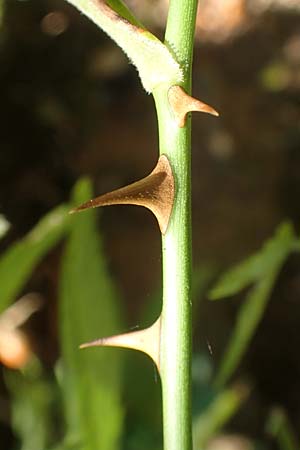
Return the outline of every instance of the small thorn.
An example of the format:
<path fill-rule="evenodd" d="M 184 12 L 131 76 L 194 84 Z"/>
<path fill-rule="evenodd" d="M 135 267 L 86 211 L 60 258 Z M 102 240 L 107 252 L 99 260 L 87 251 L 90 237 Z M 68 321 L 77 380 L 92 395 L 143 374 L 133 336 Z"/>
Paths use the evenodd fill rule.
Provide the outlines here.
<path fill-rule="evenodd" d="M 96 346 L 100 346 L 103 344 L 101 343 L 102 339 L 98 339 L 87 343 L 81 344 L 80 343 L 79 349 L 83 349 Z"/>
<path fill-rule="evenodd" d="M 219 114 L 214 108 L 209 105 L 198 100 L 192 97 L 185 92 L 181 86 L 172 86 L 168 92 L 168 96 L 169 102 L 174 114 L 176 122 L 180 128 L 185 127 L 186 117 L 188 113 L 193 111 L 204 112 L 215 116 L 219 116 Z"/>
<path fill-rule="evenodd" d="M 124 187 L 105 194 L 82 204 L 78 207 L 71 210 L 70 213 L 80 212 L 86 209 L 119 204 L 130 204 L 147 207 L 156 216 L 162 235 L 166 232 L 173 206 L 175 189 L 174 183 L 174 179 L 171 166 L 166 155 L 161 155 L 157 164 L 153 171 L 146 177 L 136 182 Z"/>
<path fill-rule="evenodd" d="M 157 321 L 153 325 L 148 328 L 123 334 L 107 337 L 92 341 L 87 343 L 81 344 L 79 348 L 82 349 L 98 346 L 104 346 L 119 347 L 133 349 L 144 352 L 145 353 L 152 358 L 159 370 L 160 338 L 160 316 Z"/>

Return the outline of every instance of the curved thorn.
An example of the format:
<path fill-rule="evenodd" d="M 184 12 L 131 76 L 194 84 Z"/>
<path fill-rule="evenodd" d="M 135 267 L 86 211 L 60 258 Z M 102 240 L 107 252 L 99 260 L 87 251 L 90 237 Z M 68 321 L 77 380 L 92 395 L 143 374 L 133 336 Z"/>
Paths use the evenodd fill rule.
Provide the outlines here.
<path fill-rule="evenodd" d="M 78 212 L 86 209 L 104 206 L 120 204 L 130 204 L 147 207 L 155 215 L 159 225 L 162 235 L 166 232 L 173 206 L 175 189 L 174 183 L 174 179 L 171 166 L 166 156 L 162 155 L 159 159 L 157 164 L 153 171 L 146 177 L 136 182 L 124 187 L 105 194 L 87 202 L 70 211 L 70 213 Z"/>
<path fill-rule="evenodd" d="M 102 338 L 91 342 L 80 345 L 81 349 L 93 347 L 98 346 L 104 346 L 119 347 L 133 349 L 143 352 L 150 356 L 155 363 L 159 371 L 160 365 L 159 361 L 160 347 L 160 321 L 161 323 L 160 316 L 153 325 L 148 328 L 123 334 Z"/>
<path fill-rule="evenodd" d="M 181 86 L 172 86 L 168 92 L 168 99 L 178 125 L 181 128 L 185 126 L 186 118 L 187 114 L 193 111 L 204 112 L 215 116 L 219 116 L 219 113 L 212 107 L 192 97 L 185 92 Z"/>

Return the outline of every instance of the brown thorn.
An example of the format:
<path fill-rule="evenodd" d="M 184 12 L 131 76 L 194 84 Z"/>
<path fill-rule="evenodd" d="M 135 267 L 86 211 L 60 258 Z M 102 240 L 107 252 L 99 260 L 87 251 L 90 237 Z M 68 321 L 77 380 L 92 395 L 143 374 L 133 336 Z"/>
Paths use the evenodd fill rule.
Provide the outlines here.
<path fill-rule="evenodd" d="M 161 321 L 160 316 L 153 325 L 148 328 L 123 334 L 103 338 L 87 343 L 80 345 L 81 349 L 98 346 L 103 346 L 120 347 L 138 350 L 143 352 L 150 356 L 155 363 L 159 371 L 160 365 L 159 357 L 160 355 L 160 325 Z"/>
<path fill-rule="evenodd" d="M 187 114 L 192 111 L 204 112 L 215 116 L 219 116 L 219 113 L 212 107 L 194 98 L 187 94 L 181 86 L 176 86 L 171 87 L 168 92 L 168 99 L 178 125 L 181 128 L 185 126 L 186 118 Z"/>
<path fill-rule="evenodd" d="M 149 209 L 156 217 L 162 234 L 165 234 L 169 221 L 171 215 L 174 198 L 175 189 L 174 184 L 174 179 L 171 166 L 166 155 L 161 155 L 157 164 L 153 171 L 146 177 L 136 182 L 124 187 L 105 194 L 87 202 L 70 211 L 70 213 L 78 212 L 86 209 L 117 204 L 130 204 L 143 206 Z"/>

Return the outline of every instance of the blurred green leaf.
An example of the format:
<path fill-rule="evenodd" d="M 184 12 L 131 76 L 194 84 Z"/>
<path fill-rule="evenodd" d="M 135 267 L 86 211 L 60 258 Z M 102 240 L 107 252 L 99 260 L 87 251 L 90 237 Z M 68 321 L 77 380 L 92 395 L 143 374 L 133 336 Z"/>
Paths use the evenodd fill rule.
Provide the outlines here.
<path fill-rule="evenodd" d="M 200 303 L 204 296 L 208 287 L 216 273 L 216 267 L 210 263 L 202 263 L 193 269 L 192 274 L 192 290 L 191 294 L 193 305 L 193 315 L 195 321 L 197 317 Z M 161 311 L 162 303 L 162 288 L 155 290 L 152 294 L 148 296 L 146 301 L 142 308 L 139 316 L 142 327 L 150 326 L 158 317 Z"/>
<path fill-rule="evenodd" d="M 53 438 L 54 431 L 52 419 L 53 404 L 53 400 L 57 392 L 57 386 L 43 376 L 41 369 L 36 360 L 35 363 L 28 366 L 23 373 L 10 370 L 4 372 L 6 385 L 11 395 L 11 415 L 12 427 L 21 442 L 20 450 L 39 450 L 47 448 Z"/>
<path fill-rule="evenodd" d="M 230 339 L 215 380 L 216 386 L 223 386 L 227 381 L 237 367 L 262 317 L 269 299 L 275 282 L 279 272 L 284 262 L 289 254 L 294 248 L 295 237 L 292 226 L 287 223 L 281 225 L 276 232 L 274 237 L 263 247 L 262 251 L 244 262 L 224 275 L 213 292 L 212 296 L 219 299 L 219 296 L 232 294 L 246 286 L 251 281 L 257 281 L 246 297 L 239 310 L 235 326 Z M 229 287 L 231 282 L 234 288 Z M 253 263 L 257 261 L 257 266 Z"/>
<path fill-rule="evenodd" d="M 198 417 L 208 406 L 211 402 L 215 395 L 215 390 L 212 386 L 213 366 L 213 362 L 209 355 L 205 351 L 200 353 L 194 353 L 192 357 L 192 413 L 193 417 Z"/>
<path fill-rule="evenodd" d="M 248 394 L 248 389 L 244 386 L 238 385 L 240 386 L 234 386 L 219 393 L 212 401 L 210 405 L 206 408 L 204 412 L 195 419 L 193 425 L 193 434 L 194 450 L 204 450 L 209 440 L 219 432 L 222 428 L 237 411 L 242 403 L 246 398 Z"/>
<path fill-rule="evenodd" d="M 124 383 L 126 391 L 127 407 L 128 408 L 126 425 L 127 425 L 121 449 L 131 450 L 138 446 L 132 442 L 138 442 L 136 435 L 145 434 L 143 441 L 143 449 L 152 449 L 157 448 L 157 443 L 154 444 L 155 441 L 161 444 L 162 426 L 161 397 L 161 384 L 159 375 L 157 369 L 152 360 L 147 356 L 141 353 L 127 350 L 126 359 L 126 369 L 124 375 Z"/>
<path fill-rule="evenodd" d="M 60 333 L 62 353 L 61 373 L 60 377 L 64 395 L 67 427 L 66 443 L 82 450 L 118 450 L 123 421 L 123 410 L 121 402 L 121 373 L 122 367 L 119 350 L 115 349 L 99 348 L 79 350 L 80 344 L 98 337 L 113 334 L 121 330 L 119 305 L 116 290 L 108 274 L 96 224 L 95 211 L 89 210 L 72 216 L 71 230 L 62 263 L 62 276 L 60 288 Z M 74 190 L 73 204 L 77 205 L 92 197 L 91 183 L 86 179 L 78 182 Z"/>
<path fill-rule="evenodd" d="M 143 26 L 122 1 L 118 0 L 107 0 L 107 4 L 111 6 L 111 8 L 131 23 L 141 27 L 143 28 Z"/>
<path fill-rule="evenodd" d="M 214 383 L 218 386 L 224 386 L 227 381 L 236 369 L 245 352 L 258 324 L 262 317 L 276 279 L 276 275 L 267 277 L 256 285 L 249 293 L 239 309 L 237 319 L 226 350 L 224 354 Z"/>
<path fill-rule="evenodd" d="M 192 274 L 192 291 L 193 313 L 193 318 L 194 322 L 199 321 L 199 314 L 201 317 L 201 302 L 205 297 L 207 295 L 207 291 L 209 286 L 213 280 L 217 272 L 217 267 L 210 263 L 202 263 L 194 268 Z"/>
<path fill-rule="evenodd" d="M 34 268 L 48 251 L 62 238 L 67 230 L 69 221 L 68 206 L 63 205 L 56 208 L 42 218 L 34 228 L 22 239 L 13 245 L 4 253 L 0 259 L 0 313 L 13 301 L 30 276 Z"/>
<path fill-rule="evenodd" d="M 274 408 L 272 410 L 266 426 L 267 431 L 276 441 L 278 445 L 281 450 L 299 450 L 299 443 L 286 414 L 282 408 Z"/>
<path fill-rule="evenodd" d="M 266 275 L 277 270 L 278 266 L 280 266 L 292 250 L 296 237 L 292 225 L 287 222 L 280 225 L 276 231 L 274 236 L 264 244 L 261 250 L 241 263 L 237 265 L 224 274 L 211 291 L 209 295 L 210 299 L 215 300 L 235 294 L 252 283 L 259 281 Z"/>

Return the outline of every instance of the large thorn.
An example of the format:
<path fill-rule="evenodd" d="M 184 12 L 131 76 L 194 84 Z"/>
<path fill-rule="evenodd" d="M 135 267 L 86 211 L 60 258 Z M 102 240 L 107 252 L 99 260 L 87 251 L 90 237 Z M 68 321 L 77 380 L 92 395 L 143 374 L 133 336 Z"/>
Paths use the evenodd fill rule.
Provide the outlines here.
<path fill-rule="evenodd" d="M 212 107 L 192 97 L 185 92 L 181 86 L 172 86 L 168 92 L 168 99 L 174 115 L 176 121 L 179 127 L 181 128 L 185 126 L 186 118 L 187 114 L 193 111 L 204 112 L 215 116 L 219 116 L 219 113 Z"/>
<path fill-rule="evenodd" d="M 159 371 L 160 365 L 159 361 L 160 335 L 160 317 L 154 324 L 148 328 L 123 334 L 103 338 L 87 343 L 81 345 L 80 349 L 98 346 L 104 346 L 121 347 L 125 348 L 134 349 L 145 353 L 152 358 L 156 365 Z"/>
<path fill-rule="evenodd" d="M 105 194 L 87 202 L 69 212 L 72 213 L 96 207 L 119 204 L 132 204 L 146 207 L 156 216 L 162 235 L 166 232 L 172 210 L 175 189 L 174 184 L 174 178 L 170 164 L 166 156 L 162 155 L 159 159 L 157 164 L 153 171 L 146 177 L 136 182 L 124 187 Z"/>

